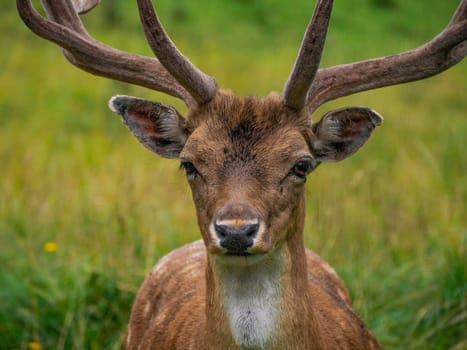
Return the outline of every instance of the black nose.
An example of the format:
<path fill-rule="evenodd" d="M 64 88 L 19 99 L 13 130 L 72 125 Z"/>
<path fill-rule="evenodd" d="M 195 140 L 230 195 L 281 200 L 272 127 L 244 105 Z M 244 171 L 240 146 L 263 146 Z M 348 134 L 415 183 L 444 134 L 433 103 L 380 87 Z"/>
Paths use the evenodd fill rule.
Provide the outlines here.
<path fill-rule="evenodd" d="M 253 245 L 253 241 L 259 229 L 260 224 L 257 223 L 253 224 L 247 224 L 243 226 L 239 227 L 235 227 L 227 225 L 222 225 L 215 224 L 215 230 L 217 235 L 220 240 L 220 244 L 223 248 L 227 249 L 227 254 L 234 255 L 248 255 L 246 250 Z"/>

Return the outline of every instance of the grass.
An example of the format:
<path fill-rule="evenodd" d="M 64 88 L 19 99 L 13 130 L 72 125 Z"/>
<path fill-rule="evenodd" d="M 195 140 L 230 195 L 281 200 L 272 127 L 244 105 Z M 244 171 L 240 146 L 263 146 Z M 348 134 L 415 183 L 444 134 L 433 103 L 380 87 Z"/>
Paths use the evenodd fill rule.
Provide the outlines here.
<path fill-rule="evenodd" d="M 141 147 L 105 106 L 109 97 L 120 92 L 163 101 L 185 110 L 180 102 L 161 94 L 87 75 L 64 62 L 56 48 L 30 34 L 14 13 L 14 4 L 4 1 L 0 6 L 1 45 L 0 64 L 0 294 L 0 349 L 119 349 L 134 296 L 147 271 L 166 252 L 199 237 L 189 191 L 176 162 L 158 159 Z M 375 133 L 368 145 L 350 160 L 321 167 L 309 181 L 306 243 L 332 264 L 348 284 L 356 308 L 386 349 L 466 349 L 467 304 L 466 209 L 467 190 L 466 117 L 467 66 L 464 62 L 441 76 L 422 82 L 359 94 L 328 104 L 318 112 L 346 105 L 369 105 L 385 116 L 385 123 Z M 271 90 L 280 91 L 289 71 L 312 6 L 309 0 L 295 0 L 292 5 L 277 0 L 233 1 L 178 1 L 157 1 L 163 21 L 184 53 L 223 85 L 243 94 L 265 94 Z M 432 38 L 449 20 L 457 1 L 366 0 L 336 3 L 323 65 L 330 65 L 406 50 Z M 115 46 L 150 55 L 138 22 L 133 1 L 105 2 L 85 19 L 95 36 Z"/>

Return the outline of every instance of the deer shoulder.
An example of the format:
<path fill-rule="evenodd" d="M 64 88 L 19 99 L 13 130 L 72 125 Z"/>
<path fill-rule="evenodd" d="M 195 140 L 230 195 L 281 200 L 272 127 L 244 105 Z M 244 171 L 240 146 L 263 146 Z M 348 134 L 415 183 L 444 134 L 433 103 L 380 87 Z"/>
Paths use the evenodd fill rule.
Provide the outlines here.
<path fill-rule="evenodd" d="M 125 342 L 127 348 L 151 349 L 155 343 L 160 349 L 201 349 L 207 338 L 206 320 L 205 307 L 206 297 L 205 274 L 207 266 L 206 253 L 202 240 L 183 246 L 175 250 L 160 260 L 147 276 L 139 291 L 132 311 L 132 315 L 127 332 Z M 338 320 L 342 328 L 339 337 L 331 334 L 339 348 L 345 349 L 349 338 L 362 337 L 368 339 L 368 349 L 378 349 L 378 344 L 374 338 L 351 308 L 349 294 L 343 282 L 333 268 L 317 254 L 306 249 L 309 293 L 316 302 L 317 317 L 323 325 L 323 331 L 335 328 L 334 320 Z M 330 318 L 327 314 L 328 310 L 335 310 L 337 314 L 332 316 L 333 324 L 326 325 Z"/>

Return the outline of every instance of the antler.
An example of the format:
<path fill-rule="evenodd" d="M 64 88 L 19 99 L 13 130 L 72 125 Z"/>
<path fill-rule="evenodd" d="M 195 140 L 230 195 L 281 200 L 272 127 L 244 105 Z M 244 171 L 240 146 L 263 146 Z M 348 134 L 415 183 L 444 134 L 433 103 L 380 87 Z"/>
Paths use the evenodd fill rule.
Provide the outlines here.
<path fill-rule="evenodd" d="M 147 39 L 154 53 L 159 59 L 164 66 L 172 75 L 195 99 L 198 103 L 202 104 L 211 100 L 217 92 L 217 83 L 213 78 L 205 74 L 195 67 L 175 46 L 166 33 L 158 19 L 150 0 L 137 0 L 141 21 L 143 24 Z"/>
<path fill-rule="evenodd" d="M 308 26 L 298 55 L 292 71 L 289 77 L 283 92 L 284 103 L 288 106 L 297 110 L 301 110 L 304 106 L 307 93 L 312 82 L 319 67 L 320 62 L 328 28 L 333 4 L 333 0 L 320 0 L 317 4 L 312 18 Z"/>
<path fill-rule="evenodd" d="M 42 0 L 43 7 L 46 11 L 48 19 L 42 17 L 33 7 L 30 0 L 17 0 L 17 9 L 25 24 L 36 34 L 62 47 L 66 57 L 71 63 L 84 70 L 93 74 L 142 86 L 168 94 L 181 99 L 188 105 L 201 104 L 212 98 L 217 90 L 217 86 L 212 78 L 206 79 L 204 74 L 197 70 L 186 58 L 181 55 L 165 34 L 154 39 L 164 41 L 159 44 L 162 50 L 171 50 L 170 54 L 157 51 L 163 56 L 162 63 L 156 59 L 128 53 L 115 49 L 97 41 L 88 34 L 79 17 L 79 13 L 87 12 L 98 4 L 100 0 Z M 207 88 L 197 80 L 207 80 L 211 84 Z M 181 73 L 175 73 L 173 68 L 178 65 L 182 67 Z M 167 69 L 163 64 L 174 59 L 175 63 L 170 62 Z M 140 9 L 146 4 L 140 1 Z M 149 20 L 144 25 L 149 25 L 153 22 Z M 151 46 L 157 45 L 152 41 Z M 150 27 L 145 30 L 151 31 Z M 161 28 L 160 24 L 156 27 Z"/>
<path fill-rule="evenodd" d="M 467 0 L 463 0 L 457 9 L 450 23 L 442 32 L 429 42 L 415 49 L 395 55 L 372 59 L 318 70 L 307 96 L 307 106 L 313 111 L 325 102 L 358 92 L 423 79 L 438 74 L 461 61 L 467 54 Z"/>

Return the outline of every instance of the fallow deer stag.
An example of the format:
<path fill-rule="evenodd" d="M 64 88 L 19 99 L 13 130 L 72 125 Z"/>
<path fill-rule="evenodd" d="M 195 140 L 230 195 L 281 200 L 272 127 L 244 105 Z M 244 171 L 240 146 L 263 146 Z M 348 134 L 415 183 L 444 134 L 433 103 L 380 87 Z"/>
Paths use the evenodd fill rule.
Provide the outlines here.
<path fill-rule="evenodd" d="M 329 112 L 316 123 L 312 123 L 310 116 L 322 103 L 357 92 L 422 79 L 439 73 L 461 61 L 467 53 L 467 0 L 462 1 L 448 26 L 431 41 L 413 50 L 396 55 L 322 69 L 318 69 L 332 9 L 333 0 L 319 0 L 306 32 L 293 69 L 281 95 L 273 94 L 263 98 L 239 97 L 228 91 L 219 89 L 214 79 L 200 71 L 178 51 L 161 26 L 150 0 L 137 0 L 139 11 L 148 41 L 158 60 L 122 52 L 98 42 L 89 35 L 79 18 L 79 14 L 91 10 L 99 0 L 42 0 L 48 19 L 37 14 L 29 0 L 16 0 L 21 18 L 36 34 L 61 46 L 67 59 L 80 68 L 91 73 L 157 90 L 182 99 L 189 108 L 185 119 L 175 109 L 162 104 L 126 96 L 115 96 L 110 101 L 110 108 L 122 116 L 125 123 L 143 145 L 164 158 L 179 158 L 191 188 L 203 240 L 181 247 L 165 257 L 155 266 L 140 289 L 134 305 L 125 340 L 127 349 L 378 349 L 378 342 L 351 308 L 347 290 L 333 269 L 317 255 L 304 247 L 303 234 L 305 205 L 304 186 L 307 176 L 322 162 L 340 161 L 358 150 L 382 121 L 380 114 L 366 107 L 351 107 Z"/>

